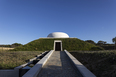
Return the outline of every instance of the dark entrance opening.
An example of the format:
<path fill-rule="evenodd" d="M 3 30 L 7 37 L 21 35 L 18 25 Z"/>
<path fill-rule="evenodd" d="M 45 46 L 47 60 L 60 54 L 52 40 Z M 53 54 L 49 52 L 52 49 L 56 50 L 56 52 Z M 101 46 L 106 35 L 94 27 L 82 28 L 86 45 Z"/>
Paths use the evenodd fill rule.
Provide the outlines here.
<path fill-rule="evenodd" d="M 61 42 L 55 42 L 55 51 L 61 51 Z"/>

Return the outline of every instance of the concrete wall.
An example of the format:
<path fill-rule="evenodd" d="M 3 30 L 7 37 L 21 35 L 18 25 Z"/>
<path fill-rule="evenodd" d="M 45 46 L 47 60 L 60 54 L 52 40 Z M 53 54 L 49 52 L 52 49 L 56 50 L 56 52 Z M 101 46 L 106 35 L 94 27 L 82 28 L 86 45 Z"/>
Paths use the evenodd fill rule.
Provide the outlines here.
<path fill-rule="evenodd" d="M 36 62 L 36 65 L 31 68 L 27 73 L 22 76 L 23 77 L 36 77 L 42 68 L 43 66 L 47 61 L 54 51 L 55 50 L 51 50 L 48 54 L 41 59 L 37 64 Z"/>
<path fill-rule="evenodd" d="M 62 41 L 60 40 L 54 40 L 54 48 L 53 48 L 55 52 L 55 50 L 56 42 L 60 42 L 61 44 L 61 52 L 62 50 Z"/>
<path fill-rule="evenodd" d="M 97 77 L 90 71 L 81 63 L 74 57 L 68 52 L 69 51 L 64 50 L 67 55 L 74 66 L 77 70 L 79 70 L 83 77 Z"/>
<path fill-rule="evenodd" d="M 19 69 L 23 67 L 23 65 L 26 65 L 24 64 L 22 65 L 17 67 L 11 70 L 0 70 L 0 77 L 19 77 Z"/>
<path fill-rule="evenodd" d="M 19 77 L 17 76 L 18 75 L 18 72 L 16 72 L 16 70 L 0 70 L 0 77 Z M 17 75 L 16 74 L 17 74 Z"/>

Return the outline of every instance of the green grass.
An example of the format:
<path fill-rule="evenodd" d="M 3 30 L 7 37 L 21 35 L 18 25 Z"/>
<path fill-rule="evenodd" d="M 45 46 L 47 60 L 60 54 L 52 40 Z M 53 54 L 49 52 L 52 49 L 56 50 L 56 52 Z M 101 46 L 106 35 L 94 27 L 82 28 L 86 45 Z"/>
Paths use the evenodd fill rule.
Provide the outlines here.
<path fill-rule="evenodd" d="M 108 51 L 79 51 L 77 52 L 78 51 L 74 52 L 76 51 L 72 52 L 74 51 L 69 52 L 83 64 L 92 72 L 98 77 L 116 77 L 116 50 L 110 50 Z"/>
<path fill-rule="evenodd" d="M 13 68 L 21 65 L 27 62 L 25 61 L 32 58 L 33 58 L 37 55 L 38 55 L 43 51 L 0 51 L 0 69 L 13 69 Z"/>
<path fill-rule="evenodd" d="M 39 51 L 52 50 L 54 45 L 54 40 L 62 40 L 63 51 L 64 49 L 69 50 L 89 50 L 87 51 L 92 50 L 103 50 L 103 49 L 99 47 L 94 45 L 81 40 L 76 38 L 64 38 L 60 39 L 62 38 L 56 39 L 47 39 L 49 38 L 45 39 L 46 38 L 42 39 L 43 38 L 39 39 L 38 39 L 28 43 L 28 44 L 21 46 L 20 46 L 12 50 L 15 51 Z"/>

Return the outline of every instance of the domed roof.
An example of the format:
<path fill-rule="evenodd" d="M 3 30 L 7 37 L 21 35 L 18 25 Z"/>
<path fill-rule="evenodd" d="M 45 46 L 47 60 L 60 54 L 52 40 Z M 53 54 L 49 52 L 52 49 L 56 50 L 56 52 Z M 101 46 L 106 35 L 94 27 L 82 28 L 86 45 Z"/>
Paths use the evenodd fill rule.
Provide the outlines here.
<path fill-rule="evenodd" d="M 69 38 L 68 34 L 61 32 L 54 32 L 52 33 L 51 33 L 46 37 L 51 38 Z"/>

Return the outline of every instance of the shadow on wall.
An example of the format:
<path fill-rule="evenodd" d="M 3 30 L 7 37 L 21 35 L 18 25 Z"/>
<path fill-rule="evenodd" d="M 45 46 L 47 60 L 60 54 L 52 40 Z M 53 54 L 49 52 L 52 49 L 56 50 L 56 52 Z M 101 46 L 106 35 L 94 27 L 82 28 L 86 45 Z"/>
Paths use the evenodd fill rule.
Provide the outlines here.
<path fill-rule="evenodd" d="M 70 60 L 64 51 L 60 51 L 60 57 L 62 65 L 62 67 L 63 71 L 62 69 L 63 73 L 68 72 L 66 77 L 79 77 L 83 77 L 81 73 L 80 73 L 78 69 L 77 68 L 76 70 L 74 65 Z M 73 65 L 73 66 L 72 67 L 72 65 Z M 74 76 L 72 76 L 72 75 L 73 75 Z"/>

